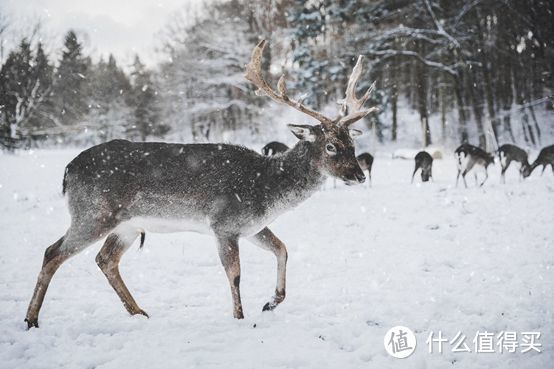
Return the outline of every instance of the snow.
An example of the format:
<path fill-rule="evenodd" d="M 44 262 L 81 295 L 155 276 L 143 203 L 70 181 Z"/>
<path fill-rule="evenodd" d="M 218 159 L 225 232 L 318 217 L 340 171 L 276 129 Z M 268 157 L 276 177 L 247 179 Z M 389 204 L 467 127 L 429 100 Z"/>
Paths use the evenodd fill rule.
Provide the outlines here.
<path fill-rule="evenodd" d="M 491 368 L 548 368 L 554 360 L 553 228 L 554 178 L 549 169 L 542 177 L 538 169 L 528 180 L 520 183 L 516 169 L 508 169 L 506 186 L 500 184 L 498 164 L 489 168 L 490 178 L 483 188 L 475 188 L 471 174 L 468 178 L 469 189 L 454 187 L 456 167 L 452 154 L 434 162 L 434 183 L 409 185 L 413 164 L 412 160 L 391 160 L 391 155 L 377 154 L 373 169 L 373 187 L 341 185 L 318 193 L 298 208 L 282 216 L 270 227 L 289 246 L 287 298 L 275 311 L 262 313 L 261 309 L 274 292 L 276 265 L 273 255 L 243 240 L 241 244 L 241 289 L 246 319 L 233 320 L 229 287 L 212 238 L 191 233 L 169 234 L 147 234 L 144 249 L 138 252 L 138 242 L 124 255 L 120 272 L 138 302 L 151 318 L 129 316 L 93 260 L 100 247 L 98 243 L 64 264 L 53 279 L 39 318 L 40 328 L 27 331 L 23 320 L 42 261 L 44 249 L 62 235 L 70 221 L 60 189 L 65 165 L 79 152 L 75 150 L 41 150 L 0 156 L 0 250 L 0 368 L 14 368 L 246 368 Z M 451 340 L 459 330 L 466 335 L 469 348 L 477 331 L 540 331 L 543 353 L 452 353 L 447 344 L 443 353 L 429 353 L 425 341 L 430 333 L 440 331 Z M 385 332 L 398 324 L 413 329 L 419 343 L 413 356 L 400 360 L 388 356 L 382 344 Z"/>

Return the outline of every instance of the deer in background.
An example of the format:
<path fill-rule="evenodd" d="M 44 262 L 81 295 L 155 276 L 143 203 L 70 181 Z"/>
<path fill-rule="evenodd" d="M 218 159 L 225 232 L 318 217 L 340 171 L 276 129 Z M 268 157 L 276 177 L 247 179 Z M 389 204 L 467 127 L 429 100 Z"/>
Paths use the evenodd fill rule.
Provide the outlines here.
<path fill-rule="evenodd" d="M 244 318 L 239 289 L 241 272 L 239 254 L 239 239 L 245 238 L 274 254 L 277 260 L 277 282 L 274 296 L 263 306 L 263 310 L 272 310 L 285 299 L 287 250 L 284 244 L 267 226 L 283 213 L 296 206 L 317 191 L 328 176 L 339 178 L 348 184 L 363 183 L 365 177 L 357 161 L 352 136 L 361 133 L 348 127 L 374 110 L 361 108 L 369 97 L 370 89 L 358 100 L 353 92 L 361 73 L 361 56 L 357 62 L 349 81 L 345 100 L 349 113 L 331 119 L 289 97 L 286 89 L 284 77 L 280 78 L 275 92 L 265 80 L 261 71 L 262 54 L 267 42 L 263 40 L 254 49 L 249 63 L 246 68 L 246 78 L 264 94 L 277 102 L 285 104 L 319 121 L 318 125 L 289 125 L 290 130 L 300 140 L 294 147 L 282 155 L 266 157 L 244 147 L 224 144 L 191 144 L 135 143 L 124 140 L 115 140 L 92 147 L 82 152 L 66 166 L 62 189 L 67 197 L 71 222 L 66 234 L 45 250 L 43 262 L 25 320 L 29 328 L 38 326 L 38 316 L 51 278 L 62 263 L 99 240 L 107 238 L 96 258 L 96 262 L 121 300 L 128 313 L 149 316 L 139 306 L 122 280 L 119 270 L 120 259 L 143 230 L 154 232 L 195 231 L 215 235 L 220 258 L 228 279 L 233 302 L 233 316 L 238 319 Z"/>
<path fill-rule="evenodd" d="M 287 145 L 277 141 L 272 141 L 263 147 L 261 151 L 263 155 L 268 156 L 272 156 L 277 154 L 285 152 L 290 149 Z"/>
<path fill-rule="evenodd" d="M 479 186 L 483 186 L 488 178 L 488 174 L 487 169 L 490 164 L 494 162 L 494 157 L 490 154 L 478 147 L 466 143 L 462 145 L 455 150 L 455 154 L 457 161 L 458 172 L 456 180 L 456 187 L 461 173 L 462 175 L 465 187 L 467 188 L 467 183 L 465 178 L 466 174 L 476 166 L 484 170 L 485 174 L 485 178 Z M 478 182 L 477 174 L 474 171 L 476 186 Z"/>
<path fill-rule="evenodd" d="M 421 176 L 422 182 L 427 182 L 431 178 L 432 180 L 432 170 L 433 158 L 430 154 L 425 151 L 419 151 L 414 158 L 415 162 L 415 168 L 412 176 L 411 183 L 413 183 L 414 177 L 418 169 L 421 169 Z"/>
<path fill-rule="evenodd" d="M 542 149 L 536 159 L 530 167 L 529 175 L 536 167 L 542 165 L 543 167 L 541 174 L 542 175 L 549 164 L 554 173 L 554 145 L 550 145 Z"/>
<path fill-rule="evenodd" d="M 368 171 L 368 175 L 369 179 L 368 183 L 368 187 L 371 187 L 372 183 L 371 173 L 373 161 L 373 157 L 370 153 L 364 152 L 356 157 L 362 171 Z M 333 178 L 333 188 L 337 189 L 337 183 L 336 178 Z"/>
<path fill-rule="evenodd" d="M 502 182 L 505 183 L 505 173 L 508 168 L 513 161 L 518 162 L 520 165 L 519 171 L 521 179 L 525 178 L 529 176 L 531 172 L 531 167 L 528 161 L 528 154 L 522 149 L 514 145 L 508 144 L 503 144 L 498 150 L 499 159 L 501 167 L 501 172 Z"/>
<path fill-rule="evenodd" d="M 374 157 L 370 154 L 366 152 L 363 153 L 357 156 L 357 160 L 360 166 L 363 171 L 368 171 L 368 177 L 369 179 L 368 184 L 370 188 L 372 184 L 372 179 L 371 175 L 373 160 L 374 162 Z"/>

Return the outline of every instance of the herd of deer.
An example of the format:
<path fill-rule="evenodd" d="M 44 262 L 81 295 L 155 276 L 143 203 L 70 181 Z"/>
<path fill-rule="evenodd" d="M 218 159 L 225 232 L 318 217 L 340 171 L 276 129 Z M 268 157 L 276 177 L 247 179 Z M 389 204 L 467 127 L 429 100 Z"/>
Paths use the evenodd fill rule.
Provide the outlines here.
<path fill-rule="evenodd" d="M 554 145 L 543 148 L 534 162 L 531 165 L 528 160 L 528 154 L 522 149 L 514 145 L 508 144 L 500 146 L 497 152 L 500 160 L 502 181 L 505 183 L 505 172 L 513 161 L 520 165 L 519 172 L 522 179 L 528 177 L 536 167 L 543 165 L 543 172 L 549 164 L 554 172 Z M 487 167 L 494 162 L 494 156 L 480 148 L 469 144 L 463 144 L 455 150 L 455 154 L 458 170 L 456 184 L 457 186 L 461 174 L 466 188 L 467 184 L 465 178 L 466 174 L 474 168 L 484 169 L 485 179 L 481 182 L 480 187 L 484 184 L 488 178 Z M 426 182 L 433 178 L 432 171 L 433 158 L 427 151 L 419 151 L 415 157 L 415 167 L 413 172 L 411 181 L 413 182 L 416 172 L 420 170 L 422 182 Z M 262 154 L 268 156 L 281 154 L 289 150 L 288 146 L 282 143 L 273 140 L 262 148 Z M 368 171 L 368 175 L 371 183 L 371 171 L 374 158 L 371 154 L 364 152 L 356 157 L 359 164 L 363 171 Z M 475 173 L 476 184 L 477 182 L 477 173 Z"/>
<path fill-rule="evenodd" d="M 542 174 L 549 164 L 554 172 L 554 145 L 547 146 L 541 150 L 538 156 L 531 165 L 528 160 L 528 154 L 522 149 L 514 145 L 508 144 L 501 145 L 497 152 L 500 160 L 502 181 L 505 183 L 505 175 L 506 171 L 512 162 L 520 163 L 519 171 L 521 180 L 528 177 L 536 167 L 543 165 Z M 494 162 L 495 156 L 475 146 L 467 144 L 463 144 L 454 152 L 457 159 L 458 171 L 456 182 L 457 185 L 461 173 L 466 188 L 467 186 L 465 176 L 475 166 L 482 168 L 486 176 L 479 186 L 484 184 L 488 178 L 487 167 Z M 475 172 L 475 180 L 477 184 L 477 175 Z"/>
<path fill-rule="evenodd" d="M 241 146 L 222 144 L 178 144 L 135 142 L 116 140 L 92 147 L 82 152 L 66 166 L 63 182 L 63 192 L 66 196 L 71 219 L 69 230 L 45 251 L 42 266 L 26 316 L 27 328 L 38 327 L 38 316 L 50 281 L 62 263 L 99 240 L 106 239 L 95 260 L 130 314 L 148 315 L 140 308 L 123 281 L 119 272 L 119 261 L 139 235 L 143 243 L 145 231 L 160 232 L 195 231 L 215 235 L 221 262 L 227 275 L 232 297 L 234 318 L 243 318 L 240 290 L 239 238 L 246 238 L 256 245 L 273 253 L 277 261 L 277 280 L 274 296 L 263 306 L 263 310 L 272 310 L 285 299 L 287 252 L 285 244 L 267 227 L 278 216 L 297 205 L 317 191 L 328 177 L 341 178 L 346 184 L 363 183 L 366 178 L 362 170 L 371 170 L 373 157 L 366 153 L 356 157 L 353 138 L 362 132 L 348 127 L 376 109 L 362 109 L 373 89 L 373 85 L 359 99 L 356 95 L 356 86 L 362 71 L 360 55 L 351 74 L 338 117 L 330 118 L 288 97 L 284 77 L 279 78 L 276 91 L 266 82 L 261 72 L 262 54 L 267 42 L 262 40 L 254 49 L 246 70 L 246 78 L 258 88 L 258 92 L 319 120 L 319 125 L 287 125 L 300 142 L 290 149 L 274 142 L 263 149 L 265 154 L 282 153 L 267 157 Z M 474 165 L 489 165 L 490 157 L 469 146 L 459 148 L 466 158 L 463 176 Z M 431 177 L 432 158 L 425 152 L 415 157 L 424 179 Z M 506 163 L 517 159 L 509 149 L 506 153 Z M 552 162 L 551 150 L 543 156 Z M 543 162 L 537 161 L 532 168 Z"/>

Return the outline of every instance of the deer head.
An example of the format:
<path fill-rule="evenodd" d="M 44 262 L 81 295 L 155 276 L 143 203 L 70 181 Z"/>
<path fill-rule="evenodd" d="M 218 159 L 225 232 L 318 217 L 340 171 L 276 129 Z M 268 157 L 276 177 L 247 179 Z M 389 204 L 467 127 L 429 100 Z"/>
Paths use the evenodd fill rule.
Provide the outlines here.
<path fill-rule="evenodd" d="M 361 110 L 375 86 L 372 85 L 359 100 L 356 96 L 356 86 L 362 71 L 362 56 L 359 57 L 350 77 L 345 93 L 346 97 L 341 102 L 340 114 L 334 119 L 329 118 L 318 112 L 311 109 L 298 100 L 291 99 L 288 95 L 284 76 L 281 76 L 277 84 L 277 91 L 273 90 L 263 77 L 261 70 L 262 55 L 267 42 L 263 39 L 253 50 L 250 62 L 246 66 L 246 78 L 258 88 L 257 95 L 266 95 L 275 101 L 289 106 L 319 121 L 319 125 L 301 125 L 289 124 L 288 126 L 294 135 L 301 140 L 309 142 L 315 151 L 315 161 L 322 172 L 328 175 L 342 179 L 346 184 L 361 183 L 365 182 L 365 176 L 356 159 L 353 138 L 361 134 L 362 132 L 348 127 L 375 110 L 376 108 Z"/>

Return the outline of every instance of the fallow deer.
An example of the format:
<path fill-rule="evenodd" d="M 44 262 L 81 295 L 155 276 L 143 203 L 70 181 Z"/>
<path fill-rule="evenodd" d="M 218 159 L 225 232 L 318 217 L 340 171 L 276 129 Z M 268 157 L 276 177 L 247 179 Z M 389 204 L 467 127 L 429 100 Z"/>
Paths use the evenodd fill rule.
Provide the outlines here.
<path fill-rule="evenodd" d="M 357 156 L 357 160 L 360 166 L 363 171 L 368 171 L 368 176 L 369 180 L 368 183 L 371 188 L 372 178 L 371 174 L 372 168 L 372 166 L 374 159 L 372 155 L 366 152 L 363 153 Z"/>
<path fill-rule="evenodd" d="M 365 177 L 357 161 L 352 136 L 360 132 L 349 129 L 350 125 L 372 112 L 374 108 L 360 110 L 370 95 L 371 88 L 359 99 L 355 96 L 355 87 L 361 73 L 361 55 L 350 77 L 344 103 L 350 112 L 332 119 L 289 97 L 286 90 L 284 76 L 279 79 L 276 92 L 265 80 L 261 71 L 262 53 L 267 43 L 264 39 L 254 49 L 244 76 L 257 87 L 258 91 L 319 121 L 318 125 L 288 125 L 292 132 L 300 141 L 291 149 L 282 155 L 266 157 L 244 147 L 225 144 L 193 144 L 135 143 L 123 140 L 115 140 L 86 149 L 67 165 L 63 182 L 71 219 L 70 226 L 65 235 L 46 249 L 41 270 L 25 319 L 29 328 L 38 326 L 39 312 L 52 277 L 61 264 L 93 243 L 107 237 L 96 258 L 97 263 L 129 313 L 147 315 L 138 305 L 125 285 L 119 273 L 119 263 L 123 254 L 143 231 L 162 232 L 197 231 L 215 235 L 220 258 L 229 281 L 233 303 L 233 317 L 244 318 L 239 289 L 240 281 L 239 239 L 247 238 L 257 245 L 274 253 L 277 259 L 277 282 L 274 296 L 263 306 L 263 310 L 273 310 L 285 297 L 287 251 L 285 245 L 268 227 L 273 220 L 309 197 L 320 188 L 327 176 L 337 177 L 349 184 L 365 182 Z"/>
<path fill-rule="evenodd" d="M 411 184 L 414 180 L 414 177 L 418 169 L 421 169 L 421 176 L 422 182 L 427 182 L 431 178 L 432 180 L 432 170 L 433 158 L 430 154 L 425 151 L 419 151 L 414 158 L 415 162 L 415 168 L 412 175 Z"/>
<path fill-rule="evenodd" d="M 263 155 L 268 156 L 272 156 L 281 153 L 285 152 L 290 149 L 287 145 L 277 141 L 273 141 L 265 145 L 261 150 Z"/>
<path fill-rule="evenodd" d="M 549 164 L 554 173 L 554 145 L 550 145 L 542 149 L 536 159 L 530 167 L 529 175 L 536 167 L 542 165 L 543 167 L 541 174 L 542 175 Z"/>
<path fill-rule="evenodd" d="M 501 167 L 501 175 L 503 183 L 505 183 L 505 173 L 510 165 L 512 161 L 518 162 L 520 165 L 519 171 L 520 175 L 520 178 L 525 178 L 529 176 L 531 172 L 531 167 L 528 161 L 528 154 L 522 149 L 514 145 L 509 144 L 505 144 L 500 146 L 498 150 L 499 159 Z"/>
<path fill-rule="evenodd" d="M 455 154 L 457 161 L 458 172 L 456 180 L 456 187 L 461 173 L 462 175 L 465 187 L 467 188 L 467 183 L 465 178 L 466 174 L 476 166 L 482 168 L 485 173 L 485 178 L 479 186 L 483 186 L 488 178 L 488 174 L 487 169 L 490 164 L 494 162 L 494 157 L 490 154 L 478 147 L 466 143 L 462 145 L 455 150 Z M 474 172 L 476 185 L 478 182 L 477 173 Z"/>

